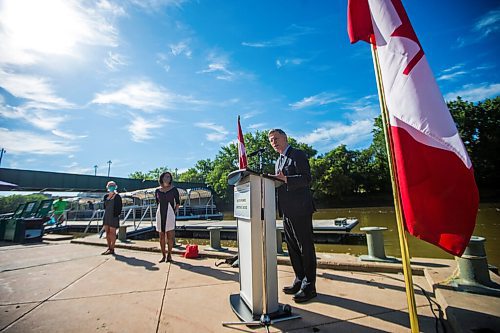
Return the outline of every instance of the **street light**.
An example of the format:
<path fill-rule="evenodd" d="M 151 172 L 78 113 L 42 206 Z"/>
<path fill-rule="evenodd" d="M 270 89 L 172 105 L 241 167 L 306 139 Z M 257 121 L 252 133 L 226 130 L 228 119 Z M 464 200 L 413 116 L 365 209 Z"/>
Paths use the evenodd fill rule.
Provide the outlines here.
<path fill-rule="evenodd" d="M 107 162 L 108 166 L 108 178 L 110 175 L 110 167 L 112 163 L 112 161 L 110 160 Z"/>
<path fill-rule="evenodd" d="M 4 153 L 6 153 L 6 150 L 3 148 L 1 148 L 0 153 L 0 164 L 1 166 L 1 161 Z"/>
<path fill-rule="evenodd" d="M 96 176 L 97 172 L 98 165 L 94 165 L 95 173 L 94 175 Z"/>

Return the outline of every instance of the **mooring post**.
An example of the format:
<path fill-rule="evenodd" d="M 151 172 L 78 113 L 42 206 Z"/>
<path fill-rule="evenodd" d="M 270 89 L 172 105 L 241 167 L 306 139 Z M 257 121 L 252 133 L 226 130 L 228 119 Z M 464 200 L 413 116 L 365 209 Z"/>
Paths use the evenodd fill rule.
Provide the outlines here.
<path fill-rule="evenodd" d="M 228 249 L 222 248 L 221 243 L 221 238 L 220 234 L 221 234 L 222 227 L 219 227 L 215 226 L 213 227 L 208 227 L 207 229 L 210 233 L 210 245 L 208 249 L 207 247 L 207 250 L 214 251 L 225 251 Z"/>
<path fill-rule="evenodd" d="M 368 261 L 385 262 L 392 263 L 399 262 L 396 258 L 392 257 L 387 257 L 385 254 L 383 232 L 388 229 L 385 227 L 364 227 L 359 229 L 366 232 L 367 245 L 368 249 L 368 255 L 363 255 L 359 257 L 361 261 Z"/>
<path fill-rule="evenodd" d="M 451 283 L 457 290 L 488 295 L 492 295 L 496 296 L 500 295 L 500 285 L 491 281 L 490 274 L 488 267 L 487 258 L 484 244 L 486 240 L 484 237 L 472 236 L 466 249 L 461 257 L 455 257 L 458 268 L 458 276 L 453 279 Z"/>
<path fill-rule="evenodd" d="M 280 255 L 285 255 L 282 244 L 283 243 L 283 239 L 282 235 L 283 227 L 277 227 L 276 230 L 277 251 L 277 254 Z"/>

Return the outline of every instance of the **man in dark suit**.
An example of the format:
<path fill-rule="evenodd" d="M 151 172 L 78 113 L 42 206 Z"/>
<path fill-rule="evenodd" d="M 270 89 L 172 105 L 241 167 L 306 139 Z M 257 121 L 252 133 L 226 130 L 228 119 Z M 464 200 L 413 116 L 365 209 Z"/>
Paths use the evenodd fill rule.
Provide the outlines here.
<path fill-rule="evenodd" d="M 310 188 L 311 178 L 309 161 L 305 153 L 301 150 L 289 146 L 286 133 L 280 129 L 272 129 L 268 135 L 270 143 L 275 151 L 280 152 L 280 158 L 276 161 L 274 177 L 284 182 L 277 190 L 278 198 L 278 208 L 283 220 L 286 241 L 291 262 L 296 276 L 291 286 L 284 287 L 283 291 L 287 294 L 294 294 L 294 300 L 299 303 L 307 301 L 317 296 L 315 287 L 316 277 L 316 256 L 313 239 L 312 215 L 315 209 Z"/>

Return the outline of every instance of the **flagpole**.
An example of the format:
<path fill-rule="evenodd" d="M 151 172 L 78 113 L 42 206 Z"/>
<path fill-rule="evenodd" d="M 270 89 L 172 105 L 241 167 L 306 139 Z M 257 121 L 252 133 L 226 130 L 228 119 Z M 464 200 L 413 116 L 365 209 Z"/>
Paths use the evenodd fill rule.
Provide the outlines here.
<path fill-rule="evenodd" d="M 371 43 L 372 55 L 376 77 L 378 91 L 382 117 L 383 127 L 385 139 L 392 186 L 398 232 L 401 252 L 407 300 L 411 329 L 412 333 L 419 333 L 419 328 L 413 283 L 408 244 L 403 222 L 403 216 L 399 188 L 397 180 L 398 176 L 395 166 L 395 158 L 392 149 L 394 147 L 392 135 L 389 126 L 389 120 L 380 67 L 377 50 L 375 43 Z"/>

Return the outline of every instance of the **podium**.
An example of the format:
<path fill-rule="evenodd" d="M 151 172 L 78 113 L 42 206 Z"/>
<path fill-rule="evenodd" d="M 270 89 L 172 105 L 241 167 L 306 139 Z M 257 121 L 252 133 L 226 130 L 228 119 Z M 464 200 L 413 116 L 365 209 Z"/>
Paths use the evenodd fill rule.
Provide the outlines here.
<path fill-rule="evenodd" d="M 225 323 L 224 325 L 244 324 L 249 325 L 266 325 L 285 320 L 300 318 L 292 314 L 290 305 L 282 305 L 278 303 L 277 263 L 275 187 L 281 185 L 280 181 L 248 169 L 235 170 L 228 175 L 228 183 L 234 186 L 234 215 L 237 220 L 238 254 L 239 258 L 239 274 L 240 290 L 239 294 L 230 295 L 230 303 L 234 312 L 243 321 L 239 323 Z"/>

